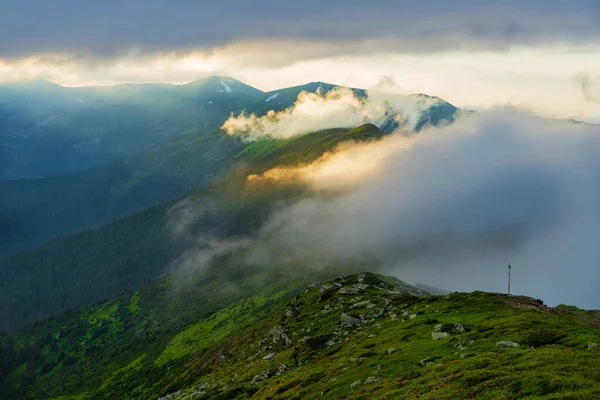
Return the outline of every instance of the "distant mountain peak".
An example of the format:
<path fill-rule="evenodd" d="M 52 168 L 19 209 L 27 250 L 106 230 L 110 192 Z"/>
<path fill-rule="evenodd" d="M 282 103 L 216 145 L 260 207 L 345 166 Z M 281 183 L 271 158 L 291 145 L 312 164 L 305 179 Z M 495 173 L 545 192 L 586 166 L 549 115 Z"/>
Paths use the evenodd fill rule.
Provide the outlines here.
<path fill-rule="evenodd" d="M 240 92 L 247 94 L 262 94 L 263 92 L 232 77 L 215 75 L 195 80 L 187 84 L 181 85 L 183 87 L 195 90 L 200 90 L 208 92 L 215 91 L 219 93 L 224 93 L 224 94 Z"/>

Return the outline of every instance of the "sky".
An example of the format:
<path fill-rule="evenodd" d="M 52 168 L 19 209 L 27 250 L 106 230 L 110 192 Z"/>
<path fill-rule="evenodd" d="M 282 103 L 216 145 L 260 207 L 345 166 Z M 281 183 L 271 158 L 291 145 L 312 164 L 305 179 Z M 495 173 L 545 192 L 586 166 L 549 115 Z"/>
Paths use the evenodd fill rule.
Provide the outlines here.
<path fill-rule="evenodd" d="M 265 91 L 317 80 L 370 89 L 383 78 L 393 79 L 398 91 L 432 94 L 465 108 L 515 108 L 550 117 L 569 117 L 600 123 L 600 3 L 593 0 L 557 0 L 503 1 L 477 0 L 371 1 L 341 0 L 292 2 L 225 0 L 218 1 L 168 0 L 110 0 L 94 3 L 71 0 L 24 0 L 3 5 L 0 17 L 0 82 L 43 77 L 67 86 L 102 85 L 130 82 L 161 82 L 184 83 L 213 74 L 232 76 Z"/>

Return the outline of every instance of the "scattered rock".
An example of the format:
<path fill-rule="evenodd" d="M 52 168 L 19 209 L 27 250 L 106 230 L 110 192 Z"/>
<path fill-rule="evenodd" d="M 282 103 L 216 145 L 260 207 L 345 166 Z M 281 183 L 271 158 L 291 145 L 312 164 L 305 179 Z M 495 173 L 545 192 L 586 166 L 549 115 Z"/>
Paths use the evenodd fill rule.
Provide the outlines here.
<path fill-rule="evenodd" d="M 338 287 L 342 287 L 344 285 L 340 284 L 342 283 L 336 282 L 333 284 Z"/>
<path fill-rule="evenodd" d="M 361 308 L 366 306 L 372 303 L 371 302 L 370 300 L 369 300 L 361 302 L 357 303 L 356 303 L 351 307 L 354 308 Z"/>
<path fill-rule="evenodd" d="M 460 355 L 461 359 L 463 359 L 475 356 L 475 354 L 473 353 L 464 353 Z"/>
<path fill-rule="evenodd" d="M 372 338 L 377 337 L 377 334 L 373 334 L 375 333 L 371 334 L 368 336 L 368 338 Z"/>
<path fill-rule="evenodd" d="M 353 388 L 361 384 L 363 382 L 360 380 L 358 380 L 354 382 L 350 385 L 351 387 L 352 388 Z"/>
<path fill-rule="evenodd" d="M 508 348 L 515 348 L 520 346 L 520 344 L 512 341 L 499 341 L 495 344 L 499 347 Z"/>
<path fill-rule="evenodd" d="M 273 328 L 272 328 L 271 332 L 273 336 L 273 343 L 278 344 L 276 343 L 283 342 L 286 348 L 287 347 L 293 344 L 291 340 L 287 335 L 284 330 L 281 326 L 277 326 Z"/>
<path fill-rule="evenodd" d="M 365 381 L 365 385 L 375 382 L 379 380 L 380 379 L 373 376 L 370 377 L 368 377 Z"/>
<path fill-rule="evenodd" d="M 412 314 L 408 317 L 411 319 L 413 319 L 417 317 L 417 315 L 416 314 Z"/>
<path fill-rule="evenodd" d="M 254 384 L 255 384 L 259 383 L 268 379 L 268 372 L 266 371 L 261 371 L 259 374 L 255 375 L 251 383 Z"/>
<path fill-rule="evenodd" d="M 420 363 L 422 366 L 426 366 L 430 361 L 430 359 L 429 358 L 425 358 L 425 359 L 420 360 Z"/>
<path fill-rule="evenodd" d="M 320 292 L 323 292 L 331 288 L 333 286 L 329 286 L 325 285 L 320 288 Z"/>
<path fill-rule="evenodd" d="M 331 347 L 335 345 L 336 343 L 336 341 L 334 340 L 330 340 L 326 342 L 326 346 L 329 347 Z"/>
<path fill-rule="evenodd" d="M 288 307 L 286 311 L 286 315 L 288 318 L 292 318 L 294 315 L 294 313 L 291 307 Z"/>
<path fill-rule="evenodd" d="M 408 317 L 410 316 L 410 312 L 406 311 L 404 312 L 403 313 L 403 317 Z"/>
<path fill-rule="evenodd" d="M 599 346 L 598 345 L 597 343 L 590 343 L 592 342 L 588 343 L 587 351 L 588 350 L 590 350 Z"/>
<path fill-rule="evenodd" d="M 435 332 L 435 331 L 431 333 L 432 337 L 434 340 L 438 340 L 451 336 L 449 333 L 445 332 Z"/>
<path fill-rule="evenodd" d="M 453 335 L 460 334 L 464 332 L 465 332 L 465 328 L 459 323 L 457 322 L 453 322 L 455 323 L 448 323 L 435 325 L 434 332 L 445 332 Z"/>
<path fill-rule="evenodd" d="M 344 313 L 342 313 L 340 318 L 342 326 L 346 327 L 359 326 L 361 322 L 360 320 L 354 317 L 348 315 Z"/>
<path fill-rule="evenodd" d="M 268 360 L 266 361 L 273 359 L 276 353 L 270 353 L 262 358 L 264 359 L 262 360 Z"/>
<path fill-rule="evenodd" d="M 388 354 L 393 354 L 396 350 L 396 349 L 392 347 L 387 350 Z"/>
<path fill-rule="evenodd" d="M 288 371 L 289 369 L 289 367 L 288 366 L 284 364 L 280 364 L 280 365 L 277 370 L 276 375 L 280 375 Z"/>

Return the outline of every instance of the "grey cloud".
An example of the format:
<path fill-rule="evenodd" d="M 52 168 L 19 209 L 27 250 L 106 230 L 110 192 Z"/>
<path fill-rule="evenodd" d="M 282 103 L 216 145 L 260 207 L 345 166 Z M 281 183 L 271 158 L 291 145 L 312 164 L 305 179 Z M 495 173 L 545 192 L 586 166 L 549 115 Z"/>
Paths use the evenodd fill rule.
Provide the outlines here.
<path fill-rule="evenodd" d="M 18 2 L 5 2 L 0 13 L 0 57 L 19 57 L 37 53 L 66 52 L 82 55 L 111 56 L 133 49 L 140 49 L 144 52 L 179 51 L 189 49 L 209 49 L 239 41 L 270 38 L 316 41 L 328 41 L 345 44 L 368 39 L 388 39 L 380 42 L 382 47 L 412 52 L 464 47 L 497 48 L 519 43 L 536 44 L 557 41 L 594 41 L 600 37 L 600 5 L 594 0 L 561 1 L 557 0 L 507 1 L 502 2 L 469 0 L 445 1 L 366 1 L 346 0 L 288 2 L 229 0 L 216 1 L 168 0 L 147 0 L 88 2 L 72 0 L 23 0 Z M 378 50 L 378 43 L 373 43 L 360 51 Z M 343 46 L 337 50 L 352 53 L 353 49 Z"/>

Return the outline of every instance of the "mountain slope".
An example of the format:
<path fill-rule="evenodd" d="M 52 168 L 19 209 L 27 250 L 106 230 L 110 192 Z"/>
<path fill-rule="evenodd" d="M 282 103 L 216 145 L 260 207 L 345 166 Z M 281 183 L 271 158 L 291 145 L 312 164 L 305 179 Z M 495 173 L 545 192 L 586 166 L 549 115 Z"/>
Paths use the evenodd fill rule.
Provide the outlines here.
<path fill-rule="evenodd" d="M 249 284 L 250 274 L 229 282 L 239 282 L 245 295 L 223 301 L 224 286 L 199 285 L 192 293 L 163 296 L 159 284 L 109 302 L 55 318 L 3 341 L 4 376 L 1 394 L 6 398 L 67 398 L 224 399 L 243 398 L 269 399 L 334 398 L 385 398 L 444 399 L 495 398 L 518 399 L 591 399 L 600 395 L 600 374 L 596 366 L 600 356 L 600 313 L 571 307 L 547 308 L 538 299 L 479 292 L 432 296 L 397 279 L 368 273 L 340 277 L 306 289 L 306 277 L 335 273 L 306 270 L 294 272 L 283 268 L 277 285 L 264 274 L 254 284 L 267 277 L 262 290 Z"/>
<path fill-rule="evenodd" d="M 240 112 L 262 95 L 261 91 L 228 77 L 214 77 L 186 85 L 152 84 L 135 84 L 100 87 L 67 88 L 48 82 L 27 83 L 0 87 L 0 179 L 8 179 L 42 177 L 82 170 L 121 158 L 174 138 L 217 130 L 231 112 Z M 231 91 L 225 90 L 226 85 Z"/>
<path fill-rule="evenodd" d="M 304 194 L 307 188 L 297 182 L 286 184 L 274 183 L 248 188 L 245 177 L 250 173 L 261 173 L 281 163 L 293 164 L 312 161 L 341 142 L 348 140 L 371 140 L 381 137 L 381 131 L 373 125 L 366 125 L 355 130 L 337 129 L 322 131 L 286 140 L 267 139 L 252 143 L 236 156 L 237 167 L 231 178 L 197 192 L 183 201 L 172 201 L 155 206 L 107 224 L 70 236 L 53 240 L 31 251 L 15 254 L 0 260 L 0 330 L 8 330 L 67 309 L 91 303 L 129 289 L 137 288 L 153 280 L 170 269 L 190 246 L 196 246 L 195 240 L 173 237 L 172 221 L 176 219 L 172 214 L 178 204 L 189 205 L 195 216 L 186 217 L 194 236 L 225 238 L 250 234 L 262 224 L 279 201 L 289 201 Z M 203 212 L 197 214 L 195 206 L 202 208 Z"/>

